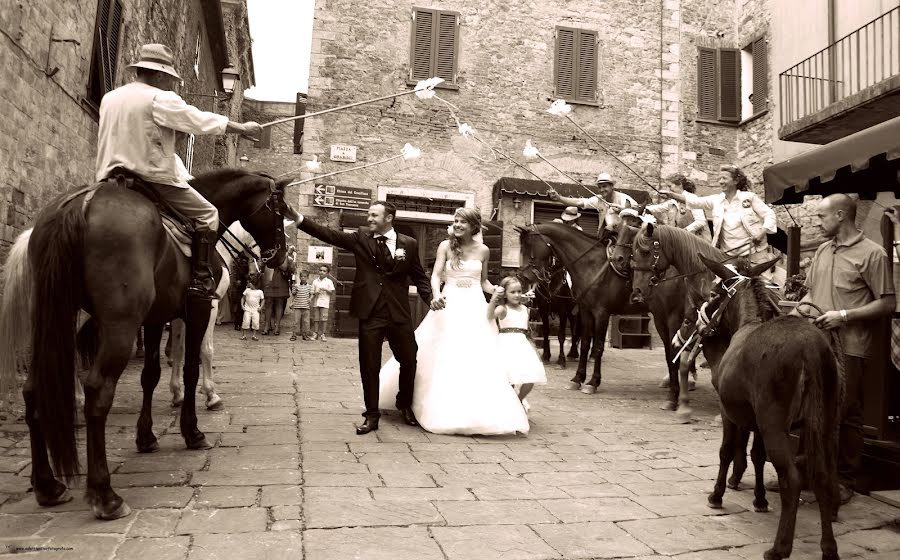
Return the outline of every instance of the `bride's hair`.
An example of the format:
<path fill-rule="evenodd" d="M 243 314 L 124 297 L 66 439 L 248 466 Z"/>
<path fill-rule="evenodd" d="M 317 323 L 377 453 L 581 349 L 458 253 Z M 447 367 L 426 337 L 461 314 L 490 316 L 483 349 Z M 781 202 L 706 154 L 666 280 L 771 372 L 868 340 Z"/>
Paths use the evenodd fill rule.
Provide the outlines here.
<path fill-rule="evenodd" d="M 460 218 L 472 227 L 472 236 L 481 232 L 482 222 L 481 212 L 476 208 L 463 208 L 456 209 L 454 214 L 454 218 Z M 451 264 L 452 268 L 458 269 L 460 265 L 462 250 L 460 239 L 452 232 L 448 235 L 450 254 L 452 255 Z"/>
<path fill-rule="evenodd" d="M 506 298 L 506 291 L 508 291 L 510 285 L 517 284 L 522 288 L 522 284 L 518 277 L 511 275 L 505 277 L 500 281 L 499 285 L 504 289 L 504 293 L 501 304 L 504 305 L 508 305 L 508 302 Z"/>

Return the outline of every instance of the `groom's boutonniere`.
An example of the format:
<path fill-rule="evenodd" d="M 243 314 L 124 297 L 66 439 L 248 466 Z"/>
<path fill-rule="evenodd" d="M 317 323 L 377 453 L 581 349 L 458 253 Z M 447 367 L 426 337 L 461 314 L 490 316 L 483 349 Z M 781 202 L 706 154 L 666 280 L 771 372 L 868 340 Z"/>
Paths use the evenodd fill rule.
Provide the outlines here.
<path fill-rule="evenodd" d="M 405 249 L 401 248 L 397 248 L 395 251 L 394 257 L 396 261 L 401 261 L 405 260 L 406 256 L 406 252 Z"/>

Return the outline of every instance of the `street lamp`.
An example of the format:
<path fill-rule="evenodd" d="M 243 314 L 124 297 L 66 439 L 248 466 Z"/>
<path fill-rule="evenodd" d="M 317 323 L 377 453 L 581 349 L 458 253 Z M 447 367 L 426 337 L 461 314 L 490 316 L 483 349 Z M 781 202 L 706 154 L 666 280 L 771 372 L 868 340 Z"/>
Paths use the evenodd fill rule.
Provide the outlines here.
<path fill-rule="evenodd" d="M 240 78 L 240 73 L 232 66 L 230 65 L 222 70 L 221 74 L 223 86 L 225 93 L 229 95 L 229 96 L 233 94 L 236 84 Z"/>
<path fill-rule="evenodd" d="M 241 168 L 246 168 L 250 160 L 246 154 L 242 155 L 239 159 L 239 164 Z"/>
<path fill-rule="evenodd" d="M 518 210 L 522 204 L 522 200 L 517 196 L 515 196 L 512 200 L 513 205 L 516 210 Z"/>

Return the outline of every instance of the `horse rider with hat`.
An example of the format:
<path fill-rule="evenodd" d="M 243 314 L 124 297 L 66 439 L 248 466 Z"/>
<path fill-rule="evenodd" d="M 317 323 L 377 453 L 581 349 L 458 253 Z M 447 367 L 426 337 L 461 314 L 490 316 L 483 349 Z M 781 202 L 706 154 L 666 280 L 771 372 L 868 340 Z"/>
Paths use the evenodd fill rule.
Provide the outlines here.
<path fill-rule="evenodd" d="M 579 231 L 583 231 L 583 228 L 578 224 L 578 220 L 582 215 L 576 206 L 567 206 L 560 217 L 552 219 L 554 223 L 560 223 L 565 224 Z"/>
<path fill-rule="evenodd" d="M 194 222 L 192 272 L 189 296 L 209 299 L 214 297 L 215 284 L 211 264 L 218 235 L 219 222 L 216 208 L 186 182 L 191 178 L 174 149 L 176 132 L 199 135 L 237 133 L 252 138 L 261 134 L 261 126 L 255 122 L 235 123 L 226 116 L 203 111 L 186 103 L 173 89 L 182 80 L 174 68 L 172 51 L 163 44 L 148 44 L 141 47 L 139 61 L 127 67 L 135 69 L 136 76 L 134 81 L 109 92 L 102 97 L 99 113 L 98 148 L 96 164 L 96 181 L 103 181 L 120 173 L 142 180 L 169 204 Z"/>
<path fill-rule="evenodd" d="M 614 189 L 615 182 L 608 173 L 601 172 L 596 179 L 596 185 L 599 190 L 599 194 L 586 198 L 561 196 L 554 189 L 548 192 L 549 198 L 577 208 L 594 208 L 604 217 L 609 213 L 617 214 L 619 210 L 628 207 L 638 207 L 637 202 L 630 196 Z M 602 233 L 604 221 L 602 219 L 598 235 Z"/>

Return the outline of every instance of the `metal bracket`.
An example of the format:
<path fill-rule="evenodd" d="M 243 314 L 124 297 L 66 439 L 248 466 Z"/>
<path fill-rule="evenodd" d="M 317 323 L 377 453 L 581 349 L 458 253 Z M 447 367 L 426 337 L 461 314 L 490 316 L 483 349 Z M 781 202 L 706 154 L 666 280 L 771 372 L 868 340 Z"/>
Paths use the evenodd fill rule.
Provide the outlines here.
<path fill-rule="evenodd" d="M 55 75 L 59 71 L 59 67 L 54 66 L 52 69 L 50 68 L 51 54 L 53 43 L 73 43 L 78 46 L 82 45 L 78 40 L 70 38 L 60 38 L 54 37 L 54 27 L 52 23 L 51 26 L 48 44 L 47 56 L 44 71 L 45 75 L 49 78 Z"/>

